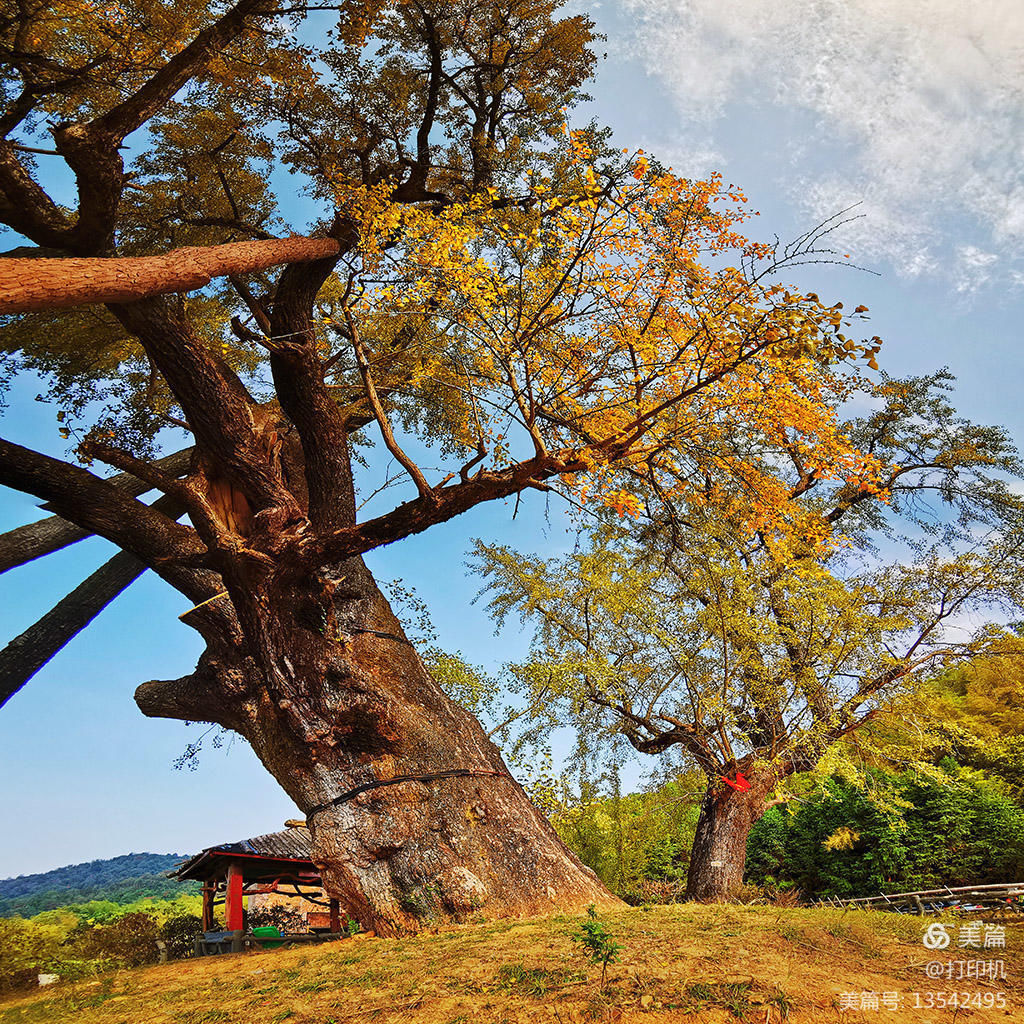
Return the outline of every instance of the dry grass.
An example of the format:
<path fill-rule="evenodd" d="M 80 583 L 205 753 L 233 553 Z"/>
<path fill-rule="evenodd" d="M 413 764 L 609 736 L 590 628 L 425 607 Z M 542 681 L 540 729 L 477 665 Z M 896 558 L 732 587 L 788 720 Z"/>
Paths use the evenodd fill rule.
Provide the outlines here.
<path fill-rule="evenodd" d="M 367 1022 L 435 1024 L 513 1024 L 532 1021 L 579 1024 L 586 1021 L 703 1022 L 747 1021 L 753 1024 L 878 1021 L 907 1023 L 1011 1021 L 1022 1017 L 1024 984 L 1014 976 L 1024 950 L 1024 927 L 1008 925 L 1006 951 L 929 953 L 922 945 L 920 919 L 865 912 L 692 904 L 623 910 L 601 916 L 623 949 L 620 962 L 611 966 L 607 991 L 599 992 L 600 969 L 587 965 L 570 937 L 576 918 L 551 918 L 514 922 L 484 922 L 404 939 L 357 938 L 310 948 L 259 952 L 124 971 L 91 982 L 60 986 L 0 1002 L 0 1024 L 39 1024 L 72 1020 L 79 1024 L 356 1024 Z M 1005 959 L 1008 980 L 993 984 L 927 980 L 925 962 L 973 957 Z M 1007 1009 L 925 1010 L 915 1008 L 914 992 L 952 990 L 1006 994 Z M 905 1002 L 901 1010 L 840 1011 L 840 992 L 900 992 Z"/>

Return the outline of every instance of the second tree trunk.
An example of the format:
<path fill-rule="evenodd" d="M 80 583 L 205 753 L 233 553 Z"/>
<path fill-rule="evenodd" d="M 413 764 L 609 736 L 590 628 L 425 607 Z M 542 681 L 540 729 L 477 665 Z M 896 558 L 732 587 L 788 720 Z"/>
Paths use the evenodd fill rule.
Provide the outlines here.
<path fill-rule="evenodd" d="M 724 899 L 742 886 L 748 837 L 753 825 L 763 814 L 771 784 L 764 780 L 754 778 L 748 791 L 736 791 L 716 781 L 710 783 L 701 805 L 687 877 L 687 899 L 709 901 Z"/>

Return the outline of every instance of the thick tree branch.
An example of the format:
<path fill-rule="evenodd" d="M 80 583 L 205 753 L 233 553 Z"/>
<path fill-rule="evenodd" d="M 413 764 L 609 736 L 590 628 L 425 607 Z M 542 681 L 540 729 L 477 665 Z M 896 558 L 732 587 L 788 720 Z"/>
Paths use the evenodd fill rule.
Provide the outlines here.
<path fill-rule="evenodd" d="M 0 707 L 114 599 L 145 571 L 147 566 L 129 552 L 121 551 L 59 602 L 45 615 L 0 651 Z M 220 580 L 211 574 L 165 565 L 160 571 L 167 581 L 196 601 L 204 600 L 204 595 L 219 592 Z M 192 623 L 201 632 L 213 617 L 222 634 L 235 632 L 231 609 L 222 606 L 206 612 L 206 619 Z M 151 508 L 174 520 L 184 511 L 179 501 L 165 494 L 156 500 Z"/>
<path fill-rule="evenodd" d="M 250 273 L 287 263 L 303 263 L 335 256 L 342 250 L 337 240 L 296 236 L 291 238 L 227 243 L 209 247 L 183 247 L 159 256 L 122 258 L 0 259 L 0 315 L 68 307 L 91 303 L 125 303 L 150 296 L 194 290 L 205 287 L 215 277 Z M 40 239 L 37 232 L 31 237 L 49 244 L 60 244 L 60 240 Z"/>
<path fill-rule="evenodd" d="M 106 538 L 151 565 L 174 561 L 194 560 L 205 554 L 206 549 L 193 529 L 178 524 L 154 509 L 128 497 L 119 488 L 84 469 L 0 439 L 0 483 L 47 500 L 61 516 L 76 525 Z"/>
<path fill-rule="evenodd" d="M 125 183 L 124 168 L 119 146 L 127 136 L 140 127 L 202 71 L 212 58 L 225 47 L 243 30 L 247 17 L 269 11 L 267 0 L 240 0 L 228 13 L 199 33 L 193 41 L 176 54 L 140 88 L 125 100 L 87 124 L 75 123 L 59 125 L 52 130 L 56 147 L 75 174 L 78 193 L 77 220 L 65 244 L 70 251 L 83 256 L 107 252 L 112 248 L 116 215 Z"/>
<path fill-rule="evenodd" d="M 40 246 L 63 250 L 67 247 L 73 223 L 53 202 L 43 189 L 37 184 L 16 155 L 13 143 L 3 139 L 0 143 L 0 221 Z M 0 282 L 0 290 L 5 286 Z"/>
<path fill-rule="evenodd" d="M 132 554 L 121 551 L 66 596 L 39 620 L 13 640 L 0 653 L 0 708 L 17 692 L 78 633 L 84 628 L 115 598 L 146 570 L 146 566 Z"/>
<path fill-rule="evenodd" d="M 267 312 L 253 294 L 244 280 L 236 274 L 227 275 L 231 283 L 250 311 L 261 331 L 268 336 L 273 333 Z"/>
<path fill-rule="evenodd" d="M 16 528 L 0 536 L 0 574 L 66 547 L 92 535 L 90 531 L 75 525 L 58 516 L 53 516 Z"/>
<path fill-rule="evenodd" d="M 275 7 L 273 0 L 241 0 L 220 19 L 200 32 L 193 41 L 180 51 L 130 97 L 93 121 L 88 127 L 90 134 L 107 137 L 120 142 L 147 121 L 181 89 L 200 72 L 204 66 L 243 30 L 247 17 L 273 14 Z"/>
<path fill-rule="evenodd" d="M 271 318 L 270 363 L 278 399 L 282 409 L 296 428 L 302 445 L 309 502 L 309 518 L 316 529 L 326 531 L 350 525 L 355 521 L 355 499 L 352 479 L 346 416 L 330 393 L 324 379 L 324 366 L 317 352 L 312 313 L 317 293 L 334 270 L 337 255 L 316 262 L 285 267 L 277 285 Z M 356 240 L 354 229 L 336 224 L 334 233 L 344 236 L 343 248 L 349 248 Z"/>
<path fill-rule="evenodd" d="M 61 549 L 89 536 L 91 532 L 73 524 L 57 515 L 9 531 L 0 536 L 0 575 L 18 566 Z M 188 469 L 194 452 L 194 448 L 187 448 L 157 460 L 152 464 L 165 474 L 176 477 L 185 473 Z M 151 489 L 150 485 L 129 473 L 120 473 L 105 480 L 132 497 L 137 497 Z M 53 510 L 47 505 L 43 505 L 48 510 Z"/>
<path fill-rule="evenodd" d="M 195 335 L 183 310 L 159 297 L 109 307 L 122 325 L 137 337 L 179 401 L 202 452 L 244 494 L 255 512 L 274 506 L 299 515 L 298 505 L 290 491 L 284 485 L 267 432 L 276 415 L 256 404 L 236 376 L 211 353 L 201 338 Z"/>
<path fill-rule="evenodd" d="M 196 669 L 192 674 L 173 680 L 152 680 L 142 684 L 135 690 L 135 702 L 146 717 L 159 717 L 190 721 L 206 721 L 237 729 L 240 724 L 231 715 L 232 697 L 236 700 L 245 693 L 245 682 L 239 673 L 222 669 L 209 653 L 204 653 Z"/>
<path fill-rule="evenodd" d="M 306 555 L 319 566 L 360 554 L 422 531 L 433 525 L 447 521 L 484 502 L 511 496 L 529 488 L 546 489 L 545 480 L 557 475 L 583 472 L 588 467 L 573 451 L 534 458 L 498 472 L 482 472 L 467 481 L 433 491 L 430 499 L 420 498 L 404 503 L 385 515 L 335 532 L 313 542 Z"/>

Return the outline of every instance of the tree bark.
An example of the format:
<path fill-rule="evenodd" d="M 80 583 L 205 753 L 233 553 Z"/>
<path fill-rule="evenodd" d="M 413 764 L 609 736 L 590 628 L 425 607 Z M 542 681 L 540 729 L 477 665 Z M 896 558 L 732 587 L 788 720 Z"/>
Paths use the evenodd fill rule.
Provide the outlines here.
<path fill-rule="evenodd" d="M 159 256 L 122 258 L 0 259 L 0 315 L 68 307 L 89 303 L 122 303 L 162 294 L 188 291 L 205 287 L 214 277 L 249 273 L 288 263 L 303 263 L 337 255 L 342 248 L 336 239 L 297 237 L 238 242 L 206 247 L 183 247 Z"/>
<path fill-rule="evenodd" d="M 452 702 L 429 675 L 361 560 L 355 557 L 321 574 L 320 584 L 261 594 L 238 612 L 249 636 L 261 635 L 260 649 L 245 657 L 227 647 L 207 650 L 196 674 L 181 680 L 143 684 L 135 697 L 146 715 L 217 721 L 244 734 L 264 764 L 307 816 L 313 836 L 313 858 L 321 868 L 328 893 L 365 927 L 390 936 L 444 920 L 462 920 L 478 911 L 490 916 L 520 916 L 618 902 L 563 844 L 505 767 L 499 752 L 470 713 Z"/>
<path fill-rule="evenodd" d="M 0 574 L 28 562 L 66 547 L 92 535 L 90 531 L 77 526 L 58 516 L 51 517 L 19 527 L 0 535 Z M 194 450 L 190 447 L 154 461 L 152 465 L 167 475 L 177 478 L 188 470 Z M 128 473 L 122 473 L 105 479 L 129 494 L 137 497 L 152 489 L 151 485 Z M 50 505 L 41 506 L 49 511 Z"/>
<path fill-rule="evenodd" d="M 742 886 L 748 837 L 753 824 L 764 814 L 768 794 L 776 783 L 774 777 L 755 777 L 748 780 L 751 788 L 742 792 L 733 790 L 717 779 L 711 780 L 701 806 L 687 875 L 687 899 L 699 901 L 716 901 L 726 898 Z"/>
<path fill-rule="evenodd" d="M 120 551 L 60 601 L 40 619 L 8 644 L 0 653 L 0 708 L 37 672 L 112 601 L 135 581 L 146 569 L 145 564 L 128 552 Z M 183 511 L 175 498 L 165 495 L 155 501 L 152 507 L 170 516 L 178 517 Z M 53 517 L 54 521 L 70 530 L 76 528 L 58 517 Z"/>
<path fill-rule="evenodd" d="M 0 536 L 0 574 L 31 561 L 69 546 L 92 535 L 89 530 L 76 526 L 58 516 L 53 516 L 16 528 Z"/>

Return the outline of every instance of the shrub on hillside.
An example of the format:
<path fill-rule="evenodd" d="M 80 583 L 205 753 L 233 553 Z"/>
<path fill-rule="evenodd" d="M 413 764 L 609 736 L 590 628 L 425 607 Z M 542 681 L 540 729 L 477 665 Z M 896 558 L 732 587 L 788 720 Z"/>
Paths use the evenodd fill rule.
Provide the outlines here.
<path fill-rule="evenodd" d="M 169 957 L 173 959 L 184 958 L 193 955 L 195 938 L 202 932 L 202 920 L 199 916 L 192 914 L 184 914 L 167 918 L 160 927 L 159 934 L 160 939 L 166 943 L 166 951 Z"/>
<path fill-rule="evenodd" d="M 34 925 L 53 930 L 59 942 L 64 943 L 77 931 L 81 929 L 82 924 L 80 916 L 67 907 L 42 912 L 32 917 L 29 922 Z"/>
<path fill-rule="evenodd" d="M 551 814 L 551 822 L 562 841 L 616 893 L 629 902 L 674 902 L 678 897 L 678 883 L 685 878 L 689 851 L 692 846 L 699 807 L 694 799 L 697 783 L 692 775 L 685 774 L 646 792 L 622 795 L 613 777 L 610 796 L 599 796 L 593 785 L 584 785 L 578 797 L 566 791 L 560 804 Z M 643 898 L 643 886 L 648 883 L 665 883 L 663 887 L 651 886 L 652 899 Z"/>
<path fill-rule="evenodd" d="M 0 919 L 0 992 L 9 992 L 35 985 L 38 973 L 49 969 L 59 954 L 59 941 L 55 931 L 18 918 Z"/>
<path fill-rule="evenodd" d="M 141 912 L 127 913 L 111 923 L 91 927 L 82 933 L 77 946 L 87 958 L 113 960 L 120 966 L 131 967 L 156 962 L 158 955 L 156 944 L 158 936 L 158 927 L 154 917 Z"/>
<path fill-rule="evenodd" d="M 684 902 L 686 898 L 686 885 L 684 880 L 678 879 L 641 879 L 633 886 L 628 889 L 619 891 L 618 895 L 623 901 L 632 906 L 640 906 L 652 904 L 667 904 Z"/>

